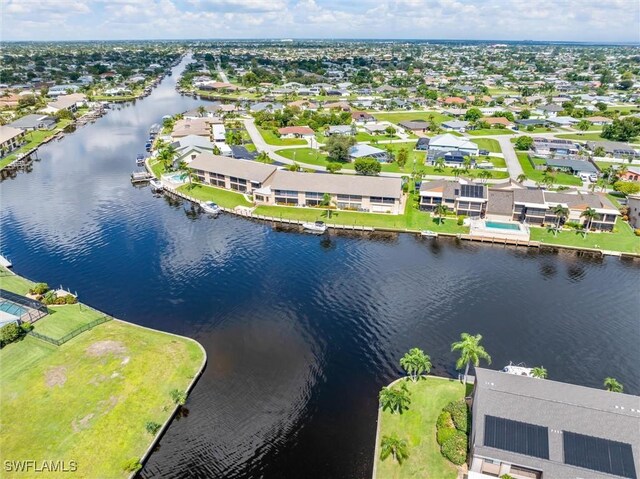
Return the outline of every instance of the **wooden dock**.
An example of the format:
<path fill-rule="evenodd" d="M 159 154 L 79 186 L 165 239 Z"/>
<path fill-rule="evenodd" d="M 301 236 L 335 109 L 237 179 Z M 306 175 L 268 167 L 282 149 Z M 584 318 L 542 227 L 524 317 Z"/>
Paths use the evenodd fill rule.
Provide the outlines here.
<path fill-rule="evenodd" d="M 131 182 L 134 184 L 147 182 L 154 178 L 154 176 L 150 173 L 146 171 L 141 171 L 137 172 L 132 172 L 131 175 Z"/>

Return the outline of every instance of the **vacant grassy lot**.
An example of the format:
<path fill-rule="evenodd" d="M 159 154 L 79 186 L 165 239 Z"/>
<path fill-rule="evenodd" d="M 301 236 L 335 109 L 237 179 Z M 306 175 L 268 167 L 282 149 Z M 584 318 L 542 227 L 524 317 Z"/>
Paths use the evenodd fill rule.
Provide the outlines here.
<path fill-rule="evenodd" d="M 120 321 L 110 321 L 84 333 L 59 347 L 52 346 L 29 336 L 0 350 L 0 409 L 3 426 L 0 435 L 0 446 L 4 460 L 33 459 L 37 461 L 52 460 L 76 461 L 78 466 L 77 477 L 123 478 L 129 475 L 124 469 L 124 463 L 132 458 L 139 459 L 154 437 L 144 429 L 146 422 L 153 421 L 160 424 L 167 420 L 173 408 L 170 392 L 174 389 L 185 390 L 201 366 L 205 356 L 195 341 L 137 327 Z M 48 473 L 47 477 L 67 477 L 70 473 Z M 4 477 L 29 477 L 29 474 L 7 473 Z"/>
<path fill-rule="evenodd" d="M 260 133 L 267 144 L 278 146 L 304 145 L 308 143 L 302 139 L 288 138 L 282 138 L 278 137 L 274 131 L 267 129 L 257 127 Z"/>
<path fill-rule="evenodd" d="M 387 113 L 374 111 L 370 113 L 379 121 L 388 121 L 396 124 L 403 121 L 422 120 L 427 121 L 431 121 L 439 125 L 440 123 L 453 119 L 449 116 L 438 112 L 431 111 L 417 112 L 393 112 Z"/>
<path fill-rule="evenodd" d="M 479 138 L 469 140 L 477 144 L 480 149 L 495 153 L 502 153 L 502 150 L 498 141 L 488 138 Z"/>
<path fill-rule="evenodd" d="M 524 152 L 516 152 L 520 164 L 523 169 L 525 175 L 530 179 L 537 182 L 542 182 L 544 177 L 544 171 L 534 169 L 529 160 L 528 159 L 528 153 Z M 581 186 L 582 182 L 578 177 L 565 173 L 553 173 L 555 180 L 555 184 L 564 185 Z"/>
<path fill-rule="evenodd" d="M 568 230 L 559 232 L 557 236 L 543 228 L 531 227 L 531 240 L 539 241 L 546 244 L 571 246 L 634 253 L 640 253 L 640 237 L 635 236 L 631 227 L 626 223 L 618 219 L 615 229 L 613 233 L 600 233 L 592 232 L 584 236 L 576 231 Z"/>
<path fill-rule="evenodd" d="M 376 444 L 377 479 L 423 478 L 428 479 L 454 479 L 458 476 L 456 467 L 441 455 L 439 446 L 436 441 L 436 421 L 440 412 L 449 402 L 463 398 L 465 394 L 464 385 L 455 380 L 433 377 L 429 377 L 416 383 L 410 381 L 406 382 L 411 395 L 411 404 L 408 410 L 401 414 L 392 414 L 387 411 L 380 414 L 380 430 L 378 441 L 381 441 L 383 436 L 397 435 L 400 439 L 405 439 L 408 444 L 409 458 L 400 466 L 390 457 L 382 462 L 379 457 L 380 443 Z"/>
<path fill-rule="evenodd" d="M 507 129 L 503 129 L 495 128 L 497 129 L 490 128 L 492 129 L 483 129 L 469 130 L 466 132 L 470 135 L 474 136 L 497 135 L 515 135 L 514 131 Z"/>
<path fill-rule="evenodd" d="M 252 204 L 246 200 L 242 194 L 227 190 L 210 186 L 195 184 L 190 185 L 186 184 L 179 187 L 178 191 L 202 201 L 212 201 L 220 206 L 227 208 L 234 208 L 237 206 L 252 206 Z"/>

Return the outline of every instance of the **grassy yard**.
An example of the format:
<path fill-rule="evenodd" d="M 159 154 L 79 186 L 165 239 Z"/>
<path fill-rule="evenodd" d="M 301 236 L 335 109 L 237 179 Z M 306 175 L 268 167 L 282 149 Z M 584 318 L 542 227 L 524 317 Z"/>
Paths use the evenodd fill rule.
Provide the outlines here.
<path fill-rule="evenodd" d="M 569 134 L 560 134 L 554 135 L 558 138 L 586 141 L 601 141 L 605 140 L 600 136 L 600 133 L 573 133 Z"/>
<path fill-rule="evenodd" d="M 485 129 L 467 130 L 467 134 L 474 136 L 497 135 L 512 135 L 517 134 L 513 131 L 508 129 L 491 128 L 489 129 Z"/>
<path fill-rule="evenodd" d="M 32 282 L 20 276 L 14 274 L 10 271 L 4 267 L 0 266 L 0 288 L 18 294 L 23 295 L 27 294 L 28 290 L 33 286 Z"/>
<path fill-rule="evenodd" d="M 388 411 L 380 413 L 380 430 L 378 441 L 382 441 L 382 436 L 394 434 L 408 442 L 409 458 L 400 466 L 390 457 L 382 462 L 379 457 L 380 443 L 376 444 L 377 479 L 423 478 L 428 479 L 454 479 L 458 476 L 456 467 L 441 455 L 439 446 L 436 441 L 436 421 L 440 412 L 449 402 L 463 398 L 465 394 L 465 386 L 455 380 L 431 377 L 416 383 L 407 382 L 408 388 L 411 394 L 411 404 L 408 410 L 401 414 L 392 414 Z"/>
<path fill-rule="evenodd" d="M 259 127 L 257 127 L 260 133 L 267 144 L 278 146 L 304 145 L 308 143 L 302 139 L 280 138 L 271 130 L 266 129 Z"/>
<path fill-rule="evenodd" d="M 252 204 L 246 200 L 244 196 L 240 193 L 235 192 L 215 187 L 197 184 L 191 185 L 186 184 L 179 187 L 178 191 L 202 201 L 212 201 L 220 206 L 227 208 L 234 208 L 237 206 L 252 206 Z"/>
<path fill-rule="evenodd" d="M 162 174 L 164 174 L 166 170 L 164 165 L 160 160 L 156 159 L 151 159 L 153 160 L 149 160 L 149 165 L 152 171 L 152 172 L 156 178 L 160 178 Z"/>
<path fill-rule="evenodd" d="M 79 328 L 95 320 L 103 317 L 104 313 L 89 308 L 78 303 L 79 304 L 50 306 L 49 308 L 49 315 L 36 322 L 34 330 L 39 333 L 55 339 L 59 339 Z"/>
<path fill-rule="evenodd" d="M 528 153 L 524 152 L 516 152 L 520 164 L 523 169 L 525 175 L 530 179 L 537 182 L 542 182 L 544 177 L 544 171 L 534 169 L 529 160 L 528 159 Z M 576 176 L 560 172 L 554 174 L 555 178 L 555 184 L 561 185 L 580 186 L 582 185 L 582 181 Z"/>
<path fill-rule="evenodd" d="M 531 233 L 531 240 L 539 241 L 546 244 L 562 245 L 578 247 L 593 248 L 615 251 L 635 253 L 640 253 L 640 237 L 635 236 L 631 227 L 625 222 L 618 220 L 613 233 L 608 233 L 604 232 L 600 233 L 592 232 L 585 237 L 575 231 L 569 230 L 559 232 L 557 236 L 543 228 L 533 227 L 530 229 Z"/>
<path fill-rule="evenodd" d="M 486 150 L 493 153 L 502 153 L 502 150 L 498 141 L 493 139 L 487 138 L 470 139 L 470 141 L 477 144 L 481 150 Z"/>
<path fill-rule="evenodd" d="M 358 131 L 355 136 L 356 141 L 359 142 L 385 141 L 399 139 L 398 135 L 392 135 L 390 136 L 386 134 L 374 135 L 368 134 L 370 133 Z"/>
<path fill-rule="evenodd" d="M 67 120 L 65 123 L 59 122 L 55 129 L 49 130 L 38 130 L 30 132 L 26 135 L 27 142 L 21 147 L 14 151 L 10 154 L 0 160 L 0 169 L 14 161 L 19 154 L 27 151 L 38 146 L 45 140 L 53 135 L 69 123 Z"/>
<path fill-rule="evenodd" d="M 441 224 L 437 218 L 432 218 L 430 213 L 418 210 L 418 195 L 411 195 L 407 201 L 404 215 L 396 215 L 332 210 L 329 218 L 325 209 L 260 205 L 256 208 L 255 214 L 285 219 L 290 219 L 302 221 L 324 221 L 329 224 L 364 226 L 376 228 L 385 228 L 419 230 L 430 230 L 455 234 L 468 232 L 468 227 L 458 225 L 455 217 L 445 218 Z"/>
<path fill-rule="evenodd" d="M 403 121 L 421 120 L 428 121 L 432 121 L 438 125 L 445 121 L 451 120 L 453 118 L 451 117 L 435 111 L 413 112 L 393 112 L 387 113 L 374 111 L 370 113 L 379 121 L 388 121 L 396 124 Z"/>
<path fill-rule="evenodd" d="M 170 392 L 175 389 L 185 391 L 205 358 L 198 344 L 185 338 L 180 338 L 117 321 L 110 321 L 85 332 L 61 346 L 56 347 L 29 336 L 0 350 L 0 410 L 3 425 L 0 440 L 3 459 L 8 461 L 30 459 L 37 461 L 52 460 L 77 461 L 77 477 L 125 478 L 130 474 L 123 469 L 126 461 L 140 458 L 154 437 L 144 429 L 147 421 L 164 424 L 173 408 Z M 4 477 L 32 477 L 32 473 L 6 473 Z M 65 477 L 70 473 L 48 473 L 47 477 Z"/>

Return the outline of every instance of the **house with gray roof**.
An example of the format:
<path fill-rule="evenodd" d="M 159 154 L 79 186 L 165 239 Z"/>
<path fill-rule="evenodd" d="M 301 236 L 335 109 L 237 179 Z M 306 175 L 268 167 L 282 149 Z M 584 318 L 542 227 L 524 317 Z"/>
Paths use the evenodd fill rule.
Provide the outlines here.
<path fill-rule="evenodd" d="M 449 131 L 464 132 L 470 126 L 470 122 L 462 120 L 450 120 L 442 123 L 441 126 L 444 130 Z"/>
<path fill-rule="evenodd" d="M 470 436 L 469 479 L 487 479 L 508 475 L 517 479 L 592 479 L 625 478 L 636 479 L 640 464 L 640 397 L 554 381 L 476 368 L 474 390 L 471 400 L 472 423 Z"/>
<path fill-rule="evenodd" d="M 18 119 L 8 124 L 8 126 L 21 129 L 25 131 L 42 130 L 50 130 L 54 128 L 56 124 L 56 119 L 50 116 L 39 114 L 29 114 Z"/>
<path fill-rule="evenodd" d="M 353 135 L 354 130 L 351 125 L 330 125 L 327 130 L 327 135 L 331 136 L 334 135 L 346 135 L 350 136 Z"/>
<path fill-rule="evenodd" d="M 388 155 L 386 151 L 372 146 L 367 144 L 357 144 L 349 148 L 349 157 L 351 161 L 361 158 L 369 157 L 374 158 L 379 161 L 384 162 L 389 161 Z"/>
<path fill-rule="evenodd" d="M 274 166 L 253 161 L 247 161 L 209 153 L 201 153 L 192 160 L 189 166 L 193 171 L 199 182 L 209 185 L 245 193 L 251 193 L 256 189 L 262 187 L 265 181 L 278 169 Z"/>

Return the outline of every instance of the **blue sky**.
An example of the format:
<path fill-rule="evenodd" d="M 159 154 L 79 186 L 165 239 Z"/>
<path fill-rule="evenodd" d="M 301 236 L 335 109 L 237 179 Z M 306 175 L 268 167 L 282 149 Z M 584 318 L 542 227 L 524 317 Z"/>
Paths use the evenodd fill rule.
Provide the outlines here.
<path fill-rule="evenodd" d="M 358 0 L 354 1 L 318 0 L 0 0 L 1 40 L 147 39 L 166 38 L 409 38 L 535 40 L 623 42 L 640 42 L 640 0 Z"/>

